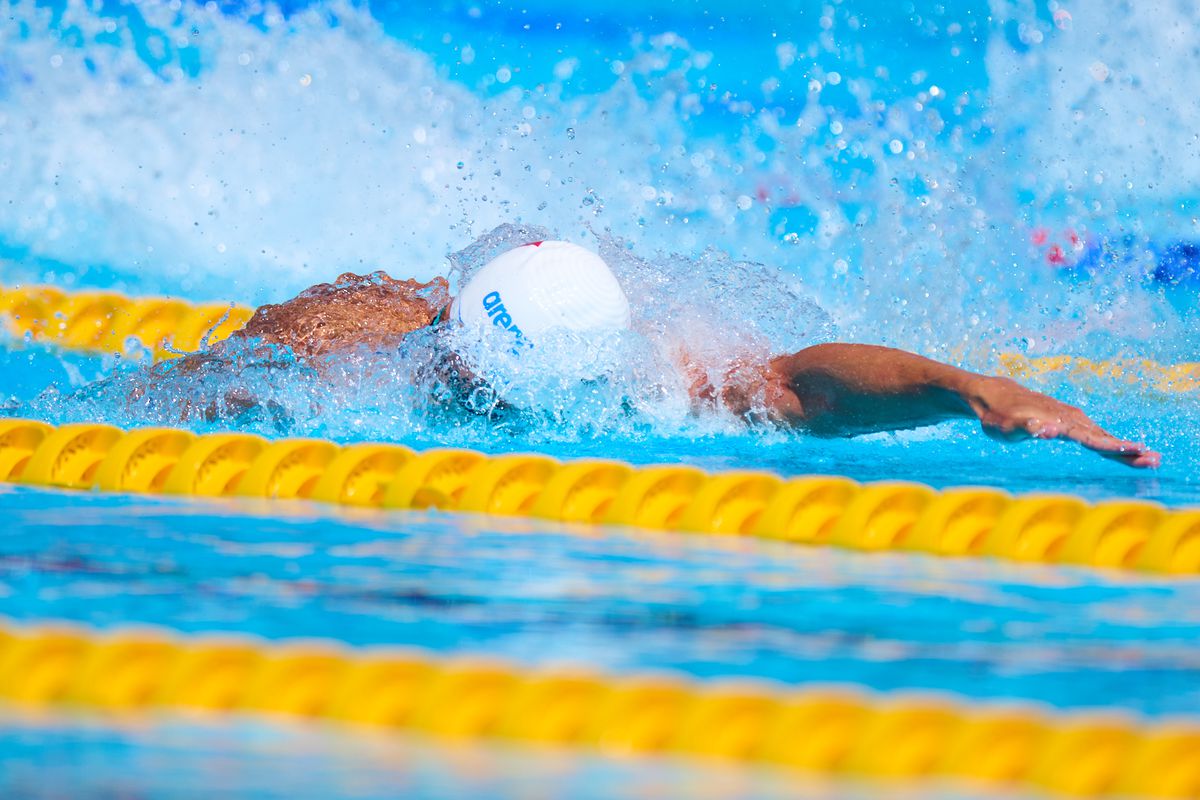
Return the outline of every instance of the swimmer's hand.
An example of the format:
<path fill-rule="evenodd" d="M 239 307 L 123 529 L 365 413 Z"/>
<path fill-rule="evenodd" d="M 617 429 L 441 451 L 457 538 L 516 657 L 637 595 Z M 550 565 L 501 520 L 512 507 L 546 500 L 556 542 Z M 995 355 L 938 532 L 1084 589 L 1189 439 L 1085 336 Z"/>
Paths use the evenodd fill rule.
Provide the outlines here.
<path fill-rule="evenodd" d="M 1133 467 L 1157 468 L 1161 463 L 1161 455 L 1141 443 L 1121 439 L 1104 430 L 1080 409 L 1024 387 L 1012 380 L 1001 377 L 972 376 L 964 396 L 987 435 L 1002 441 L 1018 441 L 1031 438 L 1042 439 L 1061 439 L 1075 442 L 1105 457 Z"/>
<path fill-rule="evenodd" d="M 956 418 L 978 418 L 986 434 L 1007 441 L 1033 438 L 1071 440 L 1103 456 L 1134 467 L 1158 467 L 1162 456 L 1140 443 L 1122 440 L 1106 432 L 1080 410 L 1004 378 L 983 376 L 892 348 L 854 344 L 824 344 L 773 359 L 763 372 L 760 391 L 774 419 L 825 436 L 851 436 L 863 433 L 914 428 Z M 723 398 L 736 412 L 736 398 L 728 391 Z"/>

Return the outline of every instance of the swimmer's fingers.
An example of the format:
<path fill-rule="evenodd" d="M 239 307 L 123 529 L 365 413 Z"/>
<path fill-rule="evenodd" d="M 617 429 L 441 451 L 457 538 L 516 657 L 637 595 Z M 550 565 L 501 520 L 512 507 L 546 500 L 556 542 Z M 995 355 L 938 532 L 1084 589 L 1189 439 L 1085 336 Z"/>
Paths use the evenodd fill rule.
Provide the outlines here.
<path fill-rule="evenodd" d="M 1011 380 L 1002 378 L 986 378 L 976 384 L 974 392 L 968 400 L 987 434 L 993 438 L 1010 442 L 1032 438 L 1047 439 L 1061 439 L 1075 442 L 1103 456 L 1134 467 L 1157 467 L 1161 462 L 1161 456 L 1141 443 L 1120 439 L 1105 431 L 1080 409 L 1023 387 Z"/>
<path fill-rule="evenodd" d="M 1005 442 L 1017 442 L 1032 438 L 1048 440 L 1057 439 L 1074 442 L 1105 457 L 1133 467 L 1144 468 L 1157 468 L 1161 463 L 1161 455 L 1149 449 L 1145 444 L 1121 439 L 1107 432 L 1080 411 L 1069 407 L 1052 409 L 1057 413 L 1052 421 L 1028 414 L 997 416 L 982 420 L 984 431 L 992 438 Z"/>
<path fill-rule="evenodd" d="M 1140 468 L 1156 469 L 1160 467 L 1162 462 L 1162 454 L 1148 449 L 1141 453 L 1136 455 L 1130 453 L 1126 453 L 1103 456 L 1112 459 L 1131 467 Z"/>
<path fill-rule="evenodd" d="M 1105 457 L 1133 467 L 1144 468 L 1157 468 L 1161 463 L 1161 454 L 1151 450 L 1143 443 L 1120 439 L 1106 431 L 1081 412 L 1050 423 L 1044 423 L 1039 420 L 1030 420 L 1030 429 L 1034 437 L 1044 439 L 1060 439 L 1074 442 Z"/>

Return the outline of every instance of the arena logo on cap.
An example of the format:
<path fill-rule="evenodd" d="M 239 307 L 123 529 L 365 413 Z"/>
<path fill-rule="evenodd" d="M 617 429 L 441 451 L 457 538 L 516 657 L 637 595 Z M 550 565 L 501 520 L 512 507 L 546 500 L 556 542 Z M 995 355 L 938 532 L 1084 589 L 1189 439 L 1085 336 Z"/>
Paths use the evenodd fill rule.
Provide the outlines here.
<path fill-rule="evenodd" d="M 482 300 L 483 308 L 494 325 L 502 327 L 512 332 L 519 338 L 523 338 L 523 333 L 518 326 L 514 324 L 512 317 L 505 306 L 498 291 L 492 291 L 485 295 Z"/>

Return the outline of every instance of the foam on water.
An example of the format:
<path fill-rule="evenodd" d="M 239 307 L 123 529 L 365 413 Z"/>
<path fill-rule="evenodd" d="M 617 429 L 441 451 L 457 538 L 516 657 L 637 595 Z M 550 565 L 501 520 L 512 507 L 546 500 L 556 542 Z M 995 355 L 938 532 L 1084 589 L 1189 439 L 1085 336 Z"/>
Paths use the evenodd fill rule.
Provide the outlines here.
<path fill-rule="evenodd" d="M 1118 0 L 1089 6 L 1089 13 L 994 0 L 992 27 L 929 8 L 921 30 L 957 49 L 964 35 L 987 36 L 988 84 L 950 96 L 942 86 L 958 86 L 953 57 L 917 70 L 870 61 L 858 44 L 871 9 L 848 2 L 825 7 L 816 33 L 791 28 L 780 11 L 775 70 L 757 77 L 762 90 L 722 93 L 708 77 L 714 53 L 697 50 L 678 31 L 646 29 L 627 45 L 633 56 L 600 68 L 612 85 L 595 94 L 573 92 L 571 75 L 598 67 L 573 64 L 546 83 L 479 92 L 451 79 L 425 54 L 390 37 L 366 9 L 340 3 L 317 4 L 286 16 L 270 5 L 223 12 L 216 5 L 146 2 L 117 7 L 74 0 L 62 5 L 5 4 L 0 37 L 0 248 L 16 257 L 6 274 L 254 302 L 277 301 L 344 270 L 386 269 L 397 277 L 463 271 L 531 227 L 599 249 L 618 271 L 634 303 L 635 334 L 601 348 L 632 362 L 600 383 L 549 377 L 522 363 L 520 380 L 505 374 L 504 348 L 484 344 L 496 366 L 489 382 L 512 406 L 544 412 L 552 423 L 580 415 L 599 431 L 641 425 L 687 426 L 682 379 L 672 367 L 683 348 L 718 381 L 729 363 L 837 337 L 893 344 L 986 368 L 997 351 L 1149 354 L 1165 359 L 1195 357 L 1193 303 L 1172 304 L 1144 286 L 1148 232 L 1184 236 L 1193 161 L 1179 117 L 1158 110 L 1157 91 L 1178 95 L 1191 54 L 1173 37 L 1151 55 L 1132 45 L 1156 36 L 1142 8 L 1126 14 Z M 356 359 L 336 368 L 364 384 L 353 396 L 310 372 L 242 354 L 236 380 L 279 410 L 266 424 L 337 433 L 400 419 L 401 430 L 420 430 L 439 401 L 407 403 L 411 382 L 438 393 L 426 370 L 431 346 L 417 338 L 399 355 Z M 183 403 L 206 403 L 231 389 L 227 372 L 202 379 L 163 372 L 160 398 L 127 405 L 130 374 L 88 392 L 100 417 L 169 421 Z M 1048 264 L 1028 236 L 1042 223 L 1104 233 L 1114 267 L 1070 275 Z M 1178 128 L 1172 159 L 1146 138 Z M 1159 19 L 1179 27 L 1192 13 L 1168 4 Z M 558 350 L 546 345 L 538 356 L 550 367 Z M 793 88 L 789 101 L 772 99 L 780 84 Z M 1120 240 L 1132 219 L 1139 238 Z M 528 46 L 553 47 L 552 33 Z"/>

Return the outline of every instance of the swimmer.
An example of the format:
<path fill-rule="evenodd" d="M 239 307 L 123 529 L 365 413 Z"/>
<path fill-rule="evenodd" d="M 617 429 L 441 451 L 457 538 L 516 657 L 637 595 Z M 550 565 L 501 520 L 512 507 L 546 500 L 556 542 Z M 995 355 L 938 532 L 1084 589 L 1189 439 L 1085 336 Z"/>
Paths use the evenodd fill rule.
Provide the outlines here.
<path fill-rule="evenodd" d="M 711 385 L 704 370 L 684 360 L 679 366 L 690 382 L 689 392 L 696 410 L 722 406 L 741 418 L 764 408 L 770 423 L 828 438 L 915 428 L 958 418 L 976 419 L 988 435 L 1001 440 L 1065 439 L 1132 467 L 1158 467 L 1162 457 L 1143 444 L 1118 438 L 1104 430 L 1081 410 L 1024 387 L 1011 379 L 977 374 L 900 350 L 867 344 L 829 343 L 734 368 L 719 389 Z M 366 276 L 345 273 L 332 284 L 318 284 L 283 304 L 262 306 L 230 340 L 247 339 L 290 349 L 297 359 L 315 363 L 367 347 L 377 350 L 398 348 L 406 337 L 419 329 L 449 325 L 489 325 L 505 329 L 523 346 L 536 346 L 539 337 L 557 327 L 586 333 L 622 330 L 630 327 L 630 304 L 616 277 L 600 257 L 572 243 L 546 241 L 530 243 L 503 253 L 473 274 L 456 297 L 451 298 L 447 281 L 439 276 L 428 282 L 394 279 L 381 272 Z M 453 368 L 462 374 L 470 369 L 459 359 Z"/>

